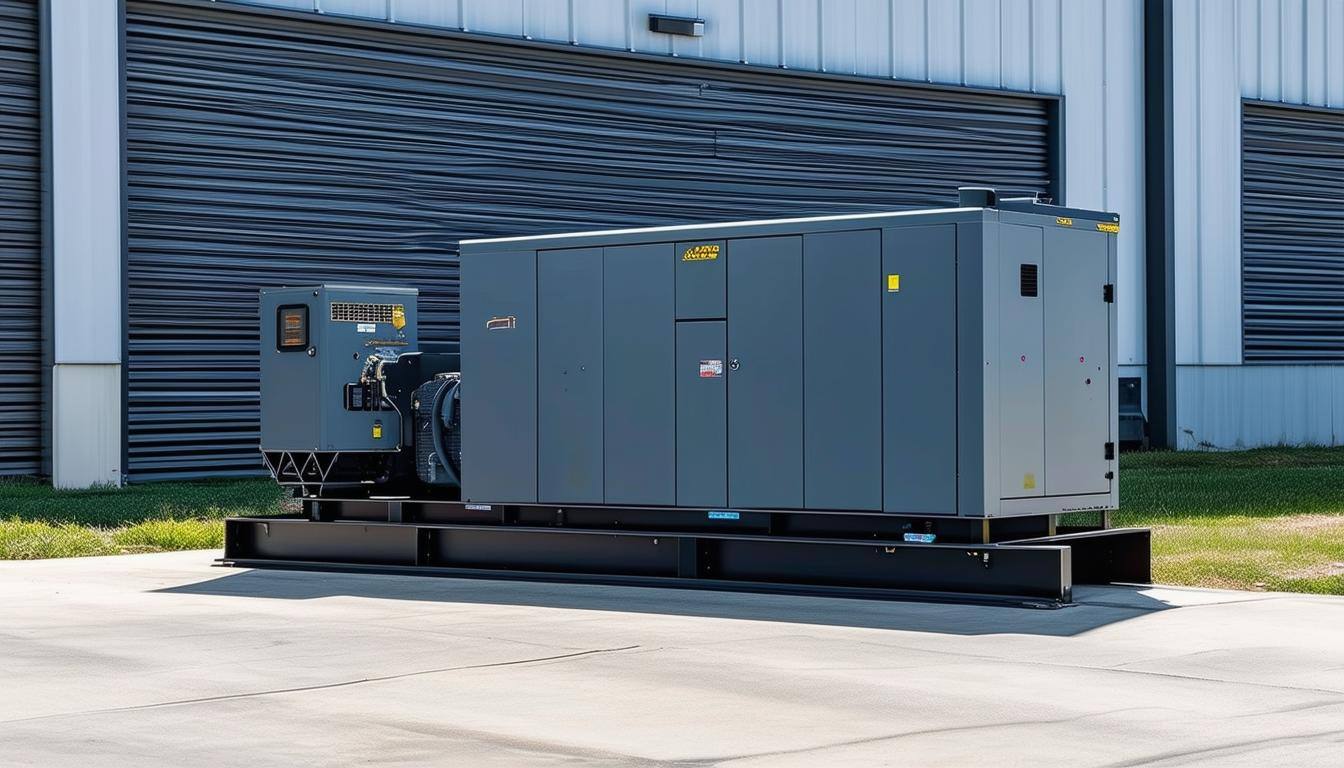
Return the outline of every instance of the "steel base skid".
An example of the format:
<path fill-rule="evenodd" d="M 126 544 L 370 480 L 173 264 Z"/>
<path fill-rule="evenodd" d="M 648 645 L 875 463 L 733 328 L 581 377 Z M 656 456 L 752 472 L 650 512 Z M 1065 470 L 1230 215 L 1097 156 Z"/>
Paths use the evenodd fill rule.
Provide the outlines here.
<path fill-rule="evenodd" d="M 716 519 L 706 511 L 551 507 L 490 507 L 438 501 L 306 499 L 307 516 L 228 519 L 223 566 L 390 571 L 431 575 L 515 578 L 871 597 L 1017 603 L 1045 608 L 1069 604 L 1075 583 L 1147 583 L 1150 579 L 1150 538 L 1148 529 L 1055 529 L 1048 517 L 989 520 L 907 518 L 887 515 L 750 512 Z M 914 529 L 931 543 L 908 541 L 902 532 Z"/>

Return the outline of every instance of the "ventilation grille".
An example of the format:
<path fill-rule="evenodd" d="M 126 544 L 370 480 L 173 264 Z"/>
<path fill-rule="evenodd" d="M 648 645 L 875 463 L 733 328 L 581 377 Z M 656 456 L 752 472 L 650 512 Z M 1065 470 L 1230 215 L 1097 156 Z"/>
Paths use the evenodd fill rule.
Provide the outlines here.
<path fill-rule="evenodd" d="M 1020 292 L 1022 297 L 1037 297 L 1038 293 L 1038 265 L 1034 264 L 1020 264 Z"/>
<path fill-rule="evenodd" d="M 341 302 L 332 302 L 330 306 L 332 321 L 385 323 L 391 323 L 393 319 L 393 312 L 396 305 L 390 304 L 380 304 Z"/>

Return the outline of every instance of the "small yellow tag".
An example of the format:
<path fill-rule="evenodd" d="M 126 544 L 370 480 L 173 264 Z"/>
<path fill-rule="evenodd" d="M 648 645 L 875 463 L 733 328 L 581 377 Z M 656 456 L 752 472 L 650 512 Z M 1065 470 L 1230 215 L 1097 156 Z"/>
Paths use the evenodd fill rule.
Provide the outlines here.
<path fill-rule="evenodd" d="M 1118 223 L 1107 223 L 1103 222 L 1096 225 L 1097 230 L 1103 232 L 1113 234 L 1118 234 L 1120 231 L 1120 227 Z"/>
<path fill-rule="evenodd" d="M 381 423 L 375 423 L 372 427 L 372 439 L 382 439 L 383 433 L 383 429 Z"/>
<path fill-rule="evenodd" d="M 887 274 L 887 292 L 899 292 L 900 288 L 900 274 Z"/>
<path fill-rule="evenodd" d="M 1057 217 L 1056 220 L 1057 225 L 1070 227 L 1073 226 L 1073 220 L 1068 217 Z"/>
<path fill-rule="evenodd" d="M 405 327 L 406 323 L 405 309 L 403 305 L 394 305 L 392 309 L 392 324 L 396 330 L 400 330 Z"/>
<path fill-rule="evenodd" d="M 1023 479 L 1023 489 L 1036 489 L 1036 482 L 1034 473 L 1025 473 Z"/>

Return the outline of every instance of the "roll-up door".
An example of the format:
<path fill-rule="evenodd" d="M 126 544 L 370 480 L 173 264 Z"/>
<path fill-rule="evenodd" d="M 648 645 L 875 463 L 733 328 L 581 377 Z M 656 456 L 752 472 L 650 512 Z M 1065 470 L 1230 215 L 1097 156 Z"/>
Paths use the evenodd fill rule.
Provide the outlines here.
<path fill-rule="evenodd" d="M 129 430 L 131 479 L 257 472 L 257 289 L 264 286 L 331 281 L 412 285 L 421 289 L 422 340 L 457 339 L 457 242 L 461 238 L 645 225 L 950 205 L 958 184 L 985 183 L 1007 190 L 1051 190 L 1049 100 L 853 81 L 627 56 L 343 22 L 310 15 L 130 0 L 127 13 Z"/>
<path fill-rule="evenodd" d="M 41 466 L 41 346 L 40 253 L 41 231 L 40 176 L 41 172 L 37 38 L 37 0 L 0 0 L 0 310 L 0 416 L 0 475 L 37 474 Z"/>
<path fill-rule="evenodd" d="M 1243 105 L 1242 227 L 1244 359 L 1248 362 L 1306 363 L 1344 361 L 1344 110 L 1320 110 L 1248 102 Z"/>

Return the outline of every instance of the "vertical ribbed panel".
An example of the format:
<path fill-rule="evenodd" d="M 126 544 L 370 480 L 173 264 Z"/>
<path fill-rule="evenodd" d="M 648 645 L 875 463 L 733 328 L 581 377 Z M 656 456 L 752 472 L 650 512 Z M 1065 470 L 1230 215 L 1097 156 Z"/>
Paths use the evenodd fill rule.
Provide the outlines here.
<path fill-rule="evenodd" d="M 1247 362 L 1344 362 L 1344 111 L 1323 111 L 1247 102 L 1243 109 L 1243 177 L 1242 210 L 1244 358 Z"/>
<path fill-rule="evenodd" d="M 35 474 L 40 470 L 41 444 L 41 264 L 40 139 L 36 0 L 0 0 L 0 475 Z"/>
<path fill-rule="evenodd" d="M 457 339 L 457 241 L 467 237 L 950 205 L 958 184 L 978 183 L 1016 191 L 1050 190 L 1047 103 L 1036 99 L 824 80 L 769 71 L 753 71 L 413 33 L 397 27 L 358 27 L 304 15 L 259 15 L 233 8 L 131 1 L 127 21 L 129 424 L 131 478 L 143 479 L 257 471 L 257 288 L 331 280 L 419 287 L 423 340 Z"/>

